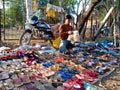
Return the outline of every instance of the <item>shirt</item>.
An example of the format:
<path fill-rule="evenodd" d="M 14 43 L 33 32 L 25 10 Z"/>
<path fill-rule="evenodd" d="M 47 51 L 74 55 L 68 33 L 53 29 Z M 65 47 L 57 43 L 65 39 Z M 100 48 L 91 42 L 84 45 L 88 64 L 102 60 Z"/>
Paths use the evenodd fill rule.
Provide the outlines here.
<path fill-rule="evenodd" d="M 59 29 L 59 35 L 62 40 L 67 40 L 69 33 L 68 35 L 68 31 L 72 31 L 73 29 L 73 27 L 68 24 L 64 24 L 60 26 Z"/>

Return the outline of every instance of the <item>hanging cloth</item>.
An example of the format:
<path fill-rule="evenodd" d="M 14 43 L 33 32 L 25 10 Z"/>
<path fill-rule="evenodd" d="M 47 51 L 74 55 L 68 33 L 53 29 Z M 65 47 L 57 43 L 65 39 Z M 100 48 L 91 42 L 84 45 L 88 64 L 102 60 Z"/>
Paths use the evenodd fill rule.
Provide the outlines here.
<path fill-rule="evenodd" d="M 50 17 L 55 17 L 55 10 L 53 9 L 49 9 L 47 12 L 47 16 Z"/>

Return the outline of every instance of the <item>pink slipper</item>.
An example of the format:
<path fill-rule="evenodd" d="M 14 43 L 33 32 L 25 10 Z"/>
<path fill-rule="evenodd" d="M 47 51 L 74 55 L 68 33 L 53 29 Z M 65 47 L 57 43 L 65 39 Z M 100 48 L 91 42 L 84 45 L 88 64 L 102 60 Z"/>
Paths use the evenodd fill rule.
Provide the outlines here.
<path fill-rule="evenodd" d="M 65 88 L 61 86 L 59 86 L 58 85 L 57 90 L 65 90 Z"/>
<path fill-rule="evenodd" d="M 26 84 L 27 90 L 36 90 L 38 89 L 31 84 L 27 84 L 27 86 Z"/>

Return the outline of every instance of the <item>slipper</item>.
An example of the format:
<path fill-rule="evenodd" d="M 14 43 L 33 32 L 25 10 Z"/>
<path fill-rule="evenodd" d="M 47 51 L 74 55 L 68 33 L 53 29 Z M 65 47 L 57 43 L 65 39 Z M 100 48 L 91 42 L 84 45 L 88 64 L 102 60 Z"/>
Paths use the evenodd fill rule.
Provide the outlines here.
<path fill-rule="evenodd" d="M 26 86 L 24 85 L 17 88 L 20 90 L 27 90 Z"/>
<path fill-rule="evenodd" d="M 27 89 L 28 90 L 37 90 L 37 88 L 30 83 L 30 84 L 25 85 Z"/>
<path fill-rule="evenodd" d="M 37 75 L 33 73 L 30 73 L 29 78 L 30 80 L 34 82 L 35 81 L 37 80 Z"/>
<path fill-rule="evenodd" d="M 23 84 L 20 78 L 15 78 L 17 79 L 13 79 L 13 82 L 16 87 L 21 86 Z"/>
<path fill-rule="evenodd" d="M 17 87 L 22 85 L 23 84 L 21 78 L 18 78 L 17 74 L 13 74 L 11 77 L 13 81 L 13 84 Z"/>
<path fill-rule="evenodd" d="M 58 71 L 60 69 L 59 65 L 53 65 L 49 67 L 50 69 L 50 70 L 54 71 Z"/>
<path fill-rule="evenodd" d="M 75 68 L 80 72 L 82 72 L 85 68 L 80 65 L 75 65 Z"/>
<path fill-rule="evenodd" d="M 6 81 L 5 79 L 4 85 L 7 90 L 15 88 L 14 87 L 14 85 L 11 79 L 7 79 Z"/>
<path fill-rule="evenodd" d="M 57 89 L 58 90 L 64 90 L 66 89 L 62 86 L 58 86 Z"/>
<path fill-rule="evenodd" d="M 16 87 L 11 90 L 18 90 L 20 89 Z"/>
<path fill-rule="evenodd" d="M 38 81 L 36 81 L 35 80 L 34 85 L 37 89 L 38 90 L 46 90 L 43 84 Z"/>
<path fill-rule="evenodd" d="M 14 73 L 15 71 L 15 69 L 11 69 L 10 68 L 9 73 Z"/>
<path fill-rule="evenodd" d="M 51 85 L 53 84 L 47 83 L 45 85 L 44 83 L 45 90 L 55 90 L 55 88 Z"/>
<path fill-rule="evenodd" d="M 1 72 L 0 75 L 1 79 L 0 77 L 0 80 L 7 79 L 9 78 L 9 75 L 7 73 L 3 72 Z"/>
<path fill-rule="evenodd" d="M 37 78 L 35 79 L 40 80 L 42 80 L 40 79 L 44 77 L 43 76 L 41 72 L 37 72 L 36 75 L 37 73 Z"/>
<path fill-rule="evenodd" d="M 0 90 L 5 90 L 3 83 L 3 81 L 0 81 Z"/>
<path fill-rule="evenodd" d="M 39 81 L 41 85 L 42 84 L 48 83 L 48 79 L 47 78 L 43 78 Z"/>
<path fill-rule="evenodd" d="M 2 67 L 0 67 L 0 72 L 3 72 L 4 71 Z"/>
<path fill-rule="evenodd" d="M 43 86 L 45 85 L 40 85 L 36 87 L 38 90 L 45 90 L 47 89 Z"/>
<path fill-rule="evenodd" d="M 27 75 L 23 75 L 25 76 L 20 77 L 23 83 L 26 84 L 24 83 L 29 83 L 30 81 L 29 77 Z"/>

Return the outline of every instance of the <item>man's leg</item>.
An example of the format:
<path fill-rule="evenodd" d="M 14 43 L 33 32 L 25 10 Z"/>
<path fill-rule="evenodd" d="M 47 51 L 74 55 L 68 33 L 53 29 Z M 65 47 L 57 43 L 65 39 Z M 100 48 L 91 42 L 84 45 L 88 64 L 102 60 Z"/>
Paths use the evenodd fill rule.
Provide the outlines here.
<path fill-rule="evenodd" d="M 73 48 L 74 46 L 75 45 L 70 42 L 72 41 L 68 41 L 66 48 L 68 49 L 68 50 Z"/>
<path fill-rule="evenodd" d="M 66 46 L 68 43 L 68 41 L 66 40 L 61 40 L 59 50 L 61 53 L 65 53 L 66 51 Z"/>

